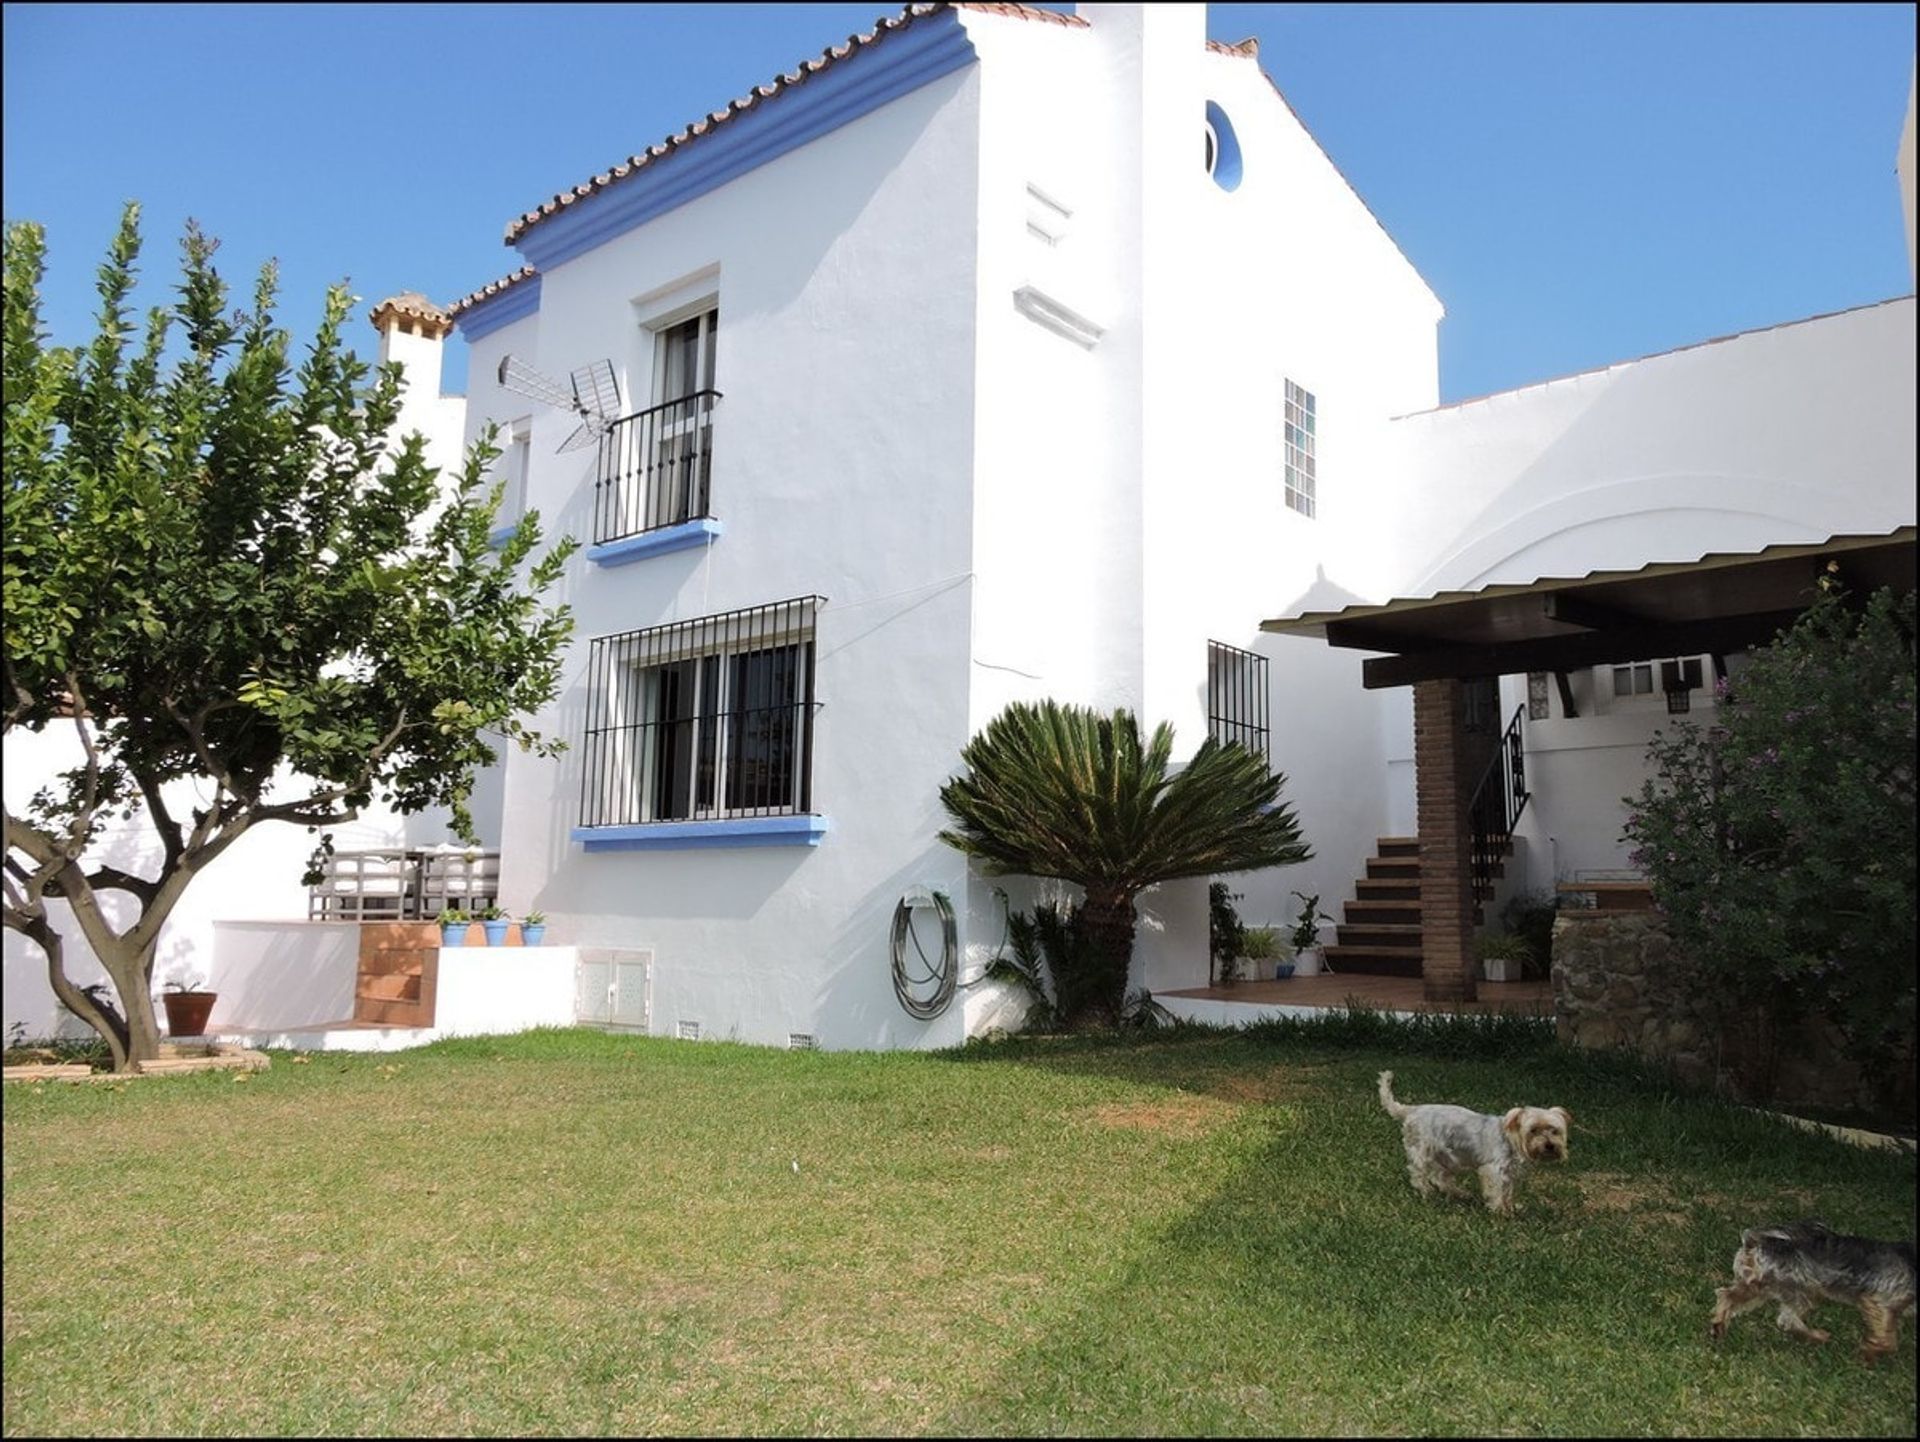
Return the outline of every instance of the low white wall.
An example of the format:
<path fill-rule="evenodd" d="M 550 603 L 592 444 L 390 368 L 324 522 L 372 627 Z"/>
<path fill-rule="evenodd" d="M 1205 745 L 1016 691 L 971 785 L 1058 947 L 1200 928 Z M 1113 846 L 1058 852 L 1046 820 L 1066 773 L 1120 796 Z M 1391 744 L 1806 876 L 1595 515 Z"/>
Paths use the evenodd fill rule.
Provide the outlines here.
<path fill-rule="evenodd" d="M 492 948 L 463 946 L 441 948 L 433 1032 L 440 1036 L 506 1034 L 543 1026 L 572 1026 L 575 1022 L 575 981 L 579 950 L 574 946 Z"/>
<path fill-rule="evenodd" d="M 351 1020 L 354 1010 L 359 947 L 359 924 L 344 922 L 275 922 L 215 921 L 210 986 L 218 995 L 209 1028 L 301 1028 Z"/>

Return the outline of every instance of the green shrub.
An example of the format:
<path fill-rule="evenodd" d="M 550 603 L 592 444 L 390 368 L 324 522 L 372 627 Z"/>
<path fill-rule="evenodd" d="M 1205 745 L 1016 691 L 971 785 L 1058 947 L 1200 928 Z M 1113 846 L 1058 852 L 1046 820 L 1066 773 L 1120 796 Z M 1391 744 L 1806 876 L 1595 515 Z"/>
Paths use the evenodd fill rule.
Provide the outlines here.
<path fill-rule="evenodd" d="M 1656 737 L 1648 750 L 1653 776 L 1633 799 L 1625 832 L 1675 942 L 1699 964 L 1704 1002 L 1718 1008 L 1727 1037 L 1735 1024 L 1758 1022 L 1750 1083 L 1764 1086 L 1766 1062 L 1787 1026 L 1811 1012 L 1829 1017 L 1847 1038 L 1852 1057 L 1870 1071 L 1910 1087 L 1915 991 L 1915 596 L 1882 590 L 1861 605 L 1850 603 L 1830 581 L 1813 607 L 1772 645 L 1755 651 L 1736 684 L 1719 688 L 1724 704 L 1713 726 L 1680 724 Z"/>

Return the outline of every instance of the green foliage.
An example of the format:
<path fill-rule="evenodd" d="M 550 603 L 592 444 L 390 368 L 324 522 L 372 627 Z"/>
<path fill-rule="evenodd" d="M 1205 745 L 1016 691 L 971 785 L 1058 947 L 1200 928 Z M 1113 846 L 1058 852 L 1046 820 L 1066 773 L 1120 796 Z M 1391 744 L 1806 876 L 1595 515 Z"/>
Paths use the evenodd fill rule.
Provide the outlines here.
<path fill-rule="evenodd" d="M 1209 954 L 1215 964 L 1224 967 L 1242 954 L 1245 928 L 1234 904 L 1241 894 L 1231 892 L 1226 882 L 1216 880 L 1209 885 Z"/>
<path fill-rule="evenodd" d="M 350 820 L 379 795 L 403 812 L 444 805 L 469 839 L 472 772 L 494 761 L 497 738 L 546 755 L 559 748 L 520 720 L 555 697 L 570 620 L 565 607 L 541 605 L 574 545 L 564 540 L 535 561 L 540 519 L 530 512 L 497 553 L 487 543 L 501 488 L 488 484 L 492 437 L 476 445 L 459 475 L 443 477 L 426 461 L 420 436 L 395 437 L 402 375 L 395 365 L 372 369 L 340 343 L 351 300 L 343 286 L 329 291 L 318 333 L 296 364 L 288 332 L 274 324 L 275 267 L 262 267 L 247 310 L 232 311 L 210 238 L 188 225 L 176 300 L 135 319 L 130 308 L 140 244 L 137 207 L 128 206 L 100 274 L 97 335 L 81 348 L 50 345 L 39 320 L 45 241 L 39 225 L 12 224 L 5 235 L 5 729 L 72 725 L 87 759 L 8 821 L 8 860 L 22 884 L 8 895 L 6 923 L 48 951 L 60 1000 L 137 1052 L 154 1045 L 148 984 L 156 933 L 190 879 L 256 823 L 277 819 L 313 827 Z M 45 902 L 71 900 L 88 941 L 114 979 L 125 1017 L 97 1008 L 59 980 L 61 940 Z M 142 812 L 157 836 L 158 875 L 130 877 L 89 858 L 88 846 L 110 814 Z M 137 902 L 138 921 L 117 931 L 92 904 L 95 888 L 121 890 Z M 192 779 L 207 799 L 187 820 L 170 814 L 163 789 Z"/>
<path fill-rule="evenodd" d="M 1481 935 L 1475 939 L 1475 954 L 1481 960 L 1513 960 L 1524 964 L 1531 960 L 1533 954 L 1531 944 L 1527 938 L 1516 933 L 1507 932 Z"/>
<path fill-rule="evenodd" d="M 1301 910 L 1290 931 L 1289 939 L 1295 955 L 1318 944 L 1318 930 L 1321 924 L 1334 921 L 1333 917 L 1319 909 L 1319 894 L 1309 895 L 1294 890 L 1293 895 L 1302 902 Z"/>
<path fill-rule="evenodd" d="M 1876 1066 L 1911 1046 L 1914 1025 L 1915 883 L 1915 597 L 1884 590 L 1855 605 L 1829 584 L 1800 622 L 1752 656 L 1712 727 L 1681 725 L 1657 737 L 1648 751 L 1654 774 L 1631 805 L 1626 832 L 1675 941 L 1700 964 L 1708 996 L 1731 1018 L 1742 1013 L 1770 1017 L 1776 1026 L 1811 1011 L 1827 1015 L 1844 1031 L 1859 1060 Z"/>
<path fill-rule="evenodd" d="M 441 909 L 435 920 L 442 926 L 457 926 L 469 924 L 473 918 L 463 909 L 449 907 Z"/>
<path fill-rule="evenodd" d="M 1524 941 L 1524 953 L 1514 955 L 1523 965 L 1522 978 L 1533 979 L 1548 976 L 1551 967 L 1552 935 L 1559 908 L 1558 895 L 1550 890 L 1515 895 L 1502 908 L 1501 919 L 1506 931 Z"/>
<path fill-rule="evenodd" d="M 1276 931 L 1269 927 L 1256 927 L 1244 929 L 1239 955 L 1247 960 L 1258 961 L 1268 961 L 1276 959 L 1280 954 L 1280 941 Z"/>
<path fill-rule="evenodd" d="M 940 797 L 954 824 L 941 838 L 994 871 L 1058 879 L 1082 886 L 1085 896 L 1073 923 L 1089 948 L 1086 964 L 1098 982 L 1062 1001 L 1065 1022 L 1118 1019 L 1128 1006 L 1125 991 L 1133 941 L 1135 897 L 1146 887 L 1164 881 L 1292 864 L 1309 857 L 1291 808 L 1277 802 L 1285 778 L 1243 748 L 1207 740 L 1180 774 L 1169 776 L 1173 730 L 1163 723 L 1144 744 L 1136 717 L 1122 709 L 1109 715 L 1051 701 L 1013 704 L 968 743 L 961 754 L 969 772 L 946 783 Z"/>

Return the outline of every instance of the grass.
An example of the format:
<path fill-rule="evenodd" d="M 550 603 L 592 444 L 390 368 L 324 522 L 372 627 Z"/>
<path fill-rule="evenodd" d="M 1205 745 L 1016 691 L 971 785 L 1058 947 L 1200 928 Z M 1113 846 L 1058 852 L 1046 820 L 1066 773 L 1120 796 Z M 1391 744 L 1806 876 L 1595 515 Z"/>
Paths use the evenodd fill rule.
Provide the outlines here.
<path fill-rule="evenodd" d="M 270 1073 L 7 1089 L 5 1108 L 4 1431 L 19 1434 L 1225 1433 L 1914 1435 L 1911 1334 L 1891 1366 L 1861 1365 L 1857 1313 L 1823 1308 L 1835 1344 L 1810 1349 L 1750 1313 L 1717 1348 L 1704 1323 L 1743 1226 L 1814 1213 L 1849 1231 L 1913 1235 L 1914 1160 L 1852 1149 L 1669 1087 L 1614 1060 L 1556 1050 L 1528 1023 L 1390 1026 L 1346 1017 L 1330 1025 L 1009 1042 L 941 1056 L 791 1053 L 562 1031 L 440 1045 L 394 1058 L 278 1055 Z M 1575 1116 L 1571 1164 L 1534 1173 L 1516 1219 L 1415 1198 L 1372 1080 L 1389 1065 L 1402 1099 L 1567 1105 Z"/>

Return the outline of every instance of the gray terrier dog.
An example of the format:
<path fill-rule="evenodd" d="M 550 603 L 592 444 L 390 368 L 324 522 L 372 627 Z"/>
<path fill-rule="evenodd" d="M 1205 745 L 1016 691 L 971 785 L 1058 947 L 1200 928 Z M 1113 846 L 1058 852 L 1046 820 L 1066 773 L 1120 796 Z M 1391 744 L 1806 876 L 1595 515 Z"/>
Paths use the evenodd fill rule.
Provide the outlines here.
<path fill-rule="evenodd" d="M 1466 1196 L 1455 1177 L 1477 1173 L 1487 1207 L 1500 1214 L 1513 1211 L 1513 1189 L 1529 1162 L 1563 1160 L 1568 1154 L 1567 1132 L 1572 1118 L 1565 1108 L 1516 1107 L 1499 1117 L 1448 1104 L 1404 1105 L 1392 1093 L 1393 1072 L 1379 1075 L 1379 1098 L 1387 1113 L 1401 1121 L 1411 1183 L 1420 1195 Z"/>
<path fill-rule="evenodd" d="M 1898 1344 L 1899 1320 L 1915 1303 L 1915 1248 L 1911 1242 L 1888 1242 L 1836 1233 L 1819 1220 L 1746 1230 L 1733 1261 L 1734 1285 L 1718 1289 L 1709 1335 L 1722 1338 L 1732 1317 L 1769 1301 L 1778 1303 L 1777 1324 L 1785 1331 L 1814 1343 L 1828 1342 L 1830 1333 L 1808 1326 L 1803 1314 L 1820 1300 L 1858 1305 L 1867 1328 L 1861 1356 L 1869 1363 L 1893 1352 Z"/>

